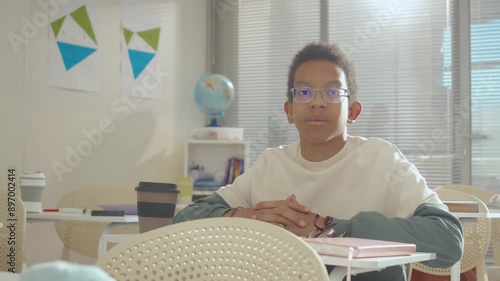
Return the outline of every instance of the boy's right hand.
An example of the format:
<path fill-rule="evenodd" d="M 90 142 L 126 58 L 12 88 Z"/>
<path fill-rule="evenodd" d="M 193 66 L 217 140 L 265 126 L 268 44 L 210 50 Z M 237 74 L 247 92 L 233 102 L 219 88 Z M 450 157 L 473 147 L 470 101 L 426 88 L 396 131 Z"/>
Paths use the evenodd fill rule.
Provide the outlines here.
<path fill-rule="evenodd" d="M 285 200 L 263 201 L 258 203 L 249 208 L 235 210 L 232 216 L 235 217 L 240 217 L 256 219 L 274 224 L 286 228 L 298 229 L 306 227 L 306 222 L 303 218 L 310 213 L 310 209 L 298 203 L 294 194 L 292 195 Z M 231 212 L 229 212 L 223 216 L 231 216 Z"/>

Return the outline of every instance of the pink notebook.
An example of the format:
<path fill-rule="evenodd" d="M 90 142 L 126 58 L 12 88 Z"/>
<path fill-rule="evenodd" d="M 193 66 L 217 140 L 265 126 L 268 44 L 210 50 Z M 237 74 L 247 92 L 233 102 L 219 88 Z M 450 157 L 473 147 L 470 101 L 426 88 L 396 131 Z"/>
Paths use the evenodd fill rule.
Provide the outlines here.
<path fill-rule="evenodd" d="M 355 258 L 378 257 L 391 256 L 399 256 L 410 255 L 416 252 L 416 244 L 403 243 L 379 240 L 345 237 L 347 238 L 302 238 L 320 254 L 325 255 L 348 257 L 350 249 L 352 247 L 352 257 Z"/>

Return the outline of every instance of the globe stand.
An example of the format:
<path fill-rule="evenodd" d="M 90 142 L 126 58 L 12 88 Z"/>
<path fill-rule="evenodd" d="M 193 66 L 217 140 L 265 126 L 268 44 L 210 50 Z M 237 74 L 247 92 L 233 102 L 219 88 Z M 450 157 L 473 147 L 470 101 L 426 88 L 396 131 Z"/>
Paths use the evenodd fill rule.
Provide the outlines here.
<path fill-rule="evenodd" d="M 211 118 L 211 122 L 205 127 L 222 127 L 222 125 L 217 122 L 217 118 Z"/>

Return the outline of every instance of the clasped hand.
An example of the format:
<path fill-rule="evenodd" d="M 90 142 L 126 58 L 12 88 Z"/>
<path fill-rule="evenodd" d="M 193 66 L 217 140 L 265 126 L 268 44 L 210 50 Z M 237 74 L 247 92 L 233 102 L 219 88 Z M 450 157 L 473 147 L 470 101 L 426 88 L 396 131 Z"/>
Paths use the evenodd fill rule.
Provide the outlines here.
<path fill-rule="evenodd" d="M 235 217 L 240 217 L 256 219 L 274 224 L 284 228 L 299 236 L 306 236 L 312 231 L 316 229 L 313 223 L 315 215 L 310 209 L 297 202 L 295 195 L 292 195 L 285 200 L 271 201 L 263 201 L 256 204 L 249 208 L 239 210 L 232 215 Z"/>

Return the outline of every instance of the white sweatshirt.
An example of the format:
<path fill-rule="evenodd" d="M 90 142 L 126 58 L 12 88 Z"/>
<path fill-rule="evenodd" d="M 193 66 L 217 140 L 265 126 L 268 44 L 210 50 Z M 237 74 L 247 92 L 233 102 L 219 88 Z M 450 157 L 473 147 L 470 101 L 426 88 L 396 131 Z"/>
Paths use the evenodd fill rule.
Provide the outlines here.
<path fill-rule="evenodd" d="M 331 158 L 321 162 L 310 162 L 301 157 L 299 141 L 287 146 L 266 149 L 254 163 L 253 167 L 237 178 L 232 185 L 221 188 L 217 193 L 231 206 L 249 207 L 253 204 L 263 201 L 276 200 L 285 200 L 290 194 L 295 194 L 299 203 L 310 208 L 313 212 L 333 216 L 339 219 L 349 219 L 361 211 L 376 211 L 390 218 L 397 217 L 410 218 L 420 203 L 441 202 L 435 193 L 427 187 L 425 179 L 421 176 L 416 167 L 407 160 L 396 146 L 386 141 L 376 138 L 367 138 L 349 136 L 345 145 L 339 153 Z"/>
<path fill-rule="evenodd" d="M 174 223 L 211 217 L 220 217 L 232 207 L 249 207 L 253 204 L 263 201 L 287 199 L 290 194 L 296 194 L 298 202 L 310 208 L 313 212 L 333 217 L 334 229 L 339 233 L 345 232 L 346 236 L 413 243 L 417 246 L 417 251 L 426 252 L 435 252 L 437 256 L 435 260 L 425 262 L 427 266 L 444 268 L 452 266 L 463 256 L 463 233 L 461 225 L 457 218 L 451 214 L 433 191 L 427 187 L 426 183 L 413 164 L 408 161 L 394 145 L 377 138 L 348 137 L 345 147 L 335 156 L 322 162 L 308 162 L 301 156 L 299 143 L 265 150 L 250 169 L 235 179 L 234 184 L 223 187 L 208 197 L 200 199 L 186 207 L 174 217 Z M 361 281 L 407 281 L 403 266 L 394 266 L 383 270 L 355 275 L 352 280 Z"/>

